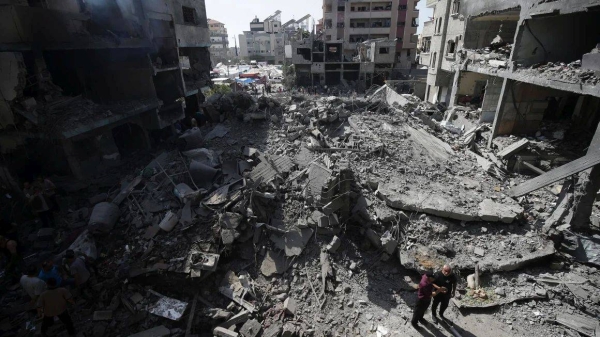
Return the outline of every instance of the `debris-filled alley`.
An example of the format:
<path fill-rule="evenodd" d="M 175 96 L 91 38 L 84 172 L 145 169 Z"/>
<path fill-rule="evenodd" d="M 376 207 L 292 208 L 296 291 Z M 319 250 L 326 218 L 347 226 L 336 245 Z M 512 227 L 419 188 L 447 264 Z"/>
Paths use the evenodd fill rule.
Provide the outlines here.
<path fill-rule="evenodd" d="M 599 95 L 595 96 L 600 70 L 580 72 L 577 60 L 518 68 L 501 81 L 466 67 L 454 75 L 457 86 L 429 85 L 424 97 L 399 93 L 390 83 L 340 95 L 342 85 L 322 91 L 287 84 L 293 74 L 269 65 L 217 65 L 212 72 L 225 76 L 250 72 L 266 86 L 276 77 L 278 90 L 253 91 L 237 77 L 230 86 L 212 84 L 205 1 L 181 0 L 153 1 L 68 1 L 71 13 L 62 17 L 56 1 L 0 4 L 0 14 L 14 21 L 22 50 L 14 50 L 14 42 L 0 42 L 1 99 L 0 166 L 1 197 L 0 336 L 158 337 L 167 336 L 275 337 L 334 336 L 509 336 L 600 336 L 600 155 Z M 564 80 L 575 78 L 583 88 L 549 114 L 577 106 L 577 113 L 563 118 L 532 118 L 537 100 L 525 109 L 526 98 L 567 89 L 517 81 L 527 72 L 547 81 L 560 72 Z M 507 68 L 518 43 L 504 42 L 498 33 L 488 48 L 470 48 L 465 60 L 484 68 Z M 494 20 L 475 20 L 477 28 L 496 30 L 507 20 L 503 35 L 528 34 L 513 28 L 516 8 L 511 4 L 509 10 L 492 14 Z M 430 282 L 444 278 L 456 280 L 456 286 L 431 288 L 434 304 L 415 328 L 415 313 Z M 428 98 L 434 89 L 452 92 L 452 104 Z M 465 86 L 484 90 L 483 102 L 462 96 Z M 49 25 L 59 25 L 41 38 L 34 38 L 45 27 L 43 15 L 51 13 Z M 438 320 L 436 295 L 449 299 L 448 309 L 442 299 Z M 600 47 L 583 57 L 597 61 Z M 497 109 L 486 110 L 493 93 Z M 385 10 L 386 3 L 368 2 Z M 487 6 L 470 4 L 482 12 Z"/>

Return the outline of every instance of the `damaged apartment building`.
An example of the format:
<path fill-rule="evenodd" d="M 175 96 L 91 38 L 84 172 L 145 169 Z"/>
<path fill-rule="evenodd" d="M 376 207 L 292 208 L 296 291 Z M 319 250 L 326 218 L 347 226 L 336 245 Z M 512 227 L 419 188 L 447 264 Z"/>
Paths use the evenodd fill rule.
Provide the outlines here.
<path fill-rule="evenodd" d="M 593 133 L 599 119 L 600 88 L 597 84 L 599 65 L 597 50 L 599 28 L 596 20 L 600 9 L 600 1 L 583 0 L 579 1 L 506 1 L 428 0 L 427 6 L 434 9 L 434 18 L 424 24 L 420 58 L 420 63 L 429 67 L 427 81 L 426 100 L 432 103 L 443 103 L 449 106 L 472 104 L 481 109 L 480 121 L 494 123 L 493 137 L 509 134 L 535 134 L 544 120 L 567 119 Z"/>
<path fill-rule="evenodd" d="M 428 102 L 457 109 L 476 109 L 476 119 L 490 125 L 491 132 L 487 137 L 487 148 L 500 148 L 505 158 L 509 158 L 507 169 L 539 176 L 514 188 L 508 195 L 515 197 L 522 196 L 565 178 L 579 175 L 574 199 L 572 185 L 564 184 L 559 203 L 570 204 L 575 199 L 574 214 L 569 222 L 574 227 L 588 224 L 593 201 L 600 185 L 600 168 L 583 173 L 600 162 L 597 153 L 600 135 L 597 129 L 600 117 L 600 46 L 598 36 L 600 29 L 600 0 L 547 1 L 531 0 L 509 1 L 427 0 L 427 6 L 434 9 L 434 18 L 424 24 L 420 58 L 420 63 L 429 67 L 425 98 Z M 512 141 L 517 137 L 526 137 L 517 142 Z M 564 214 L 557 216 L 563 220 Z"/>
<path fill-rule="evenodd" d="M 117 164 L 124 157 L 136 151 L 149 148 L 161 138 L 171 133 L 174 124 L 189 114 L 195 114 L 204 98 L 201 91 L 210 87 L 210 39 L 204 0 L 86 0 L 46 0 L 42 1 L 6 0 L 0 2 L 0 145 L 3 156 L 3 166 L 10 167 L 14 178 L 29 179 L 35 174 L 72 174 L 81 179 Z"/>
<path fill-rule="evenodd" d="M 298 85 L 336 85 L 353 82 L 362 83 L 362 85 L 368 87 L 374 84 L 383 84 L 385 80 L 391 79 L 394 73 L 408 72 L 413 66 L 417 42 L 416 32 L 419 12 L 416 8 L 417 0 L 370 1 L 323 0 L 323 31 L 303 40 L 292 41 L 292 61 L 295 67 Z"/>

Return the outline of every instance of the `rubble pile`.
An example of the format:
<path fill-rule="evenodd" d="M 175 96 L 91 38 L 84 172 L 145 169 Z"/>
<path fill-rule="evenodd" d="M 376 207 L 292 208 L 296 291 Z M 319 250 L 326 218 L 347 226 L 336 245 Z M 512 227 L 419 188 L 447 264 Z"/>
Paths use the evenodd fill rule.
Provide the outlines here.
<path fill-rule="evenodd" d="M 598 314 L 598 272 L 564 257 L 557 258 L 554 243 L 542 234 L 542 225 L 529 217 L 530 200 L 514 200 L 504 193 L 516 179 L 505 171 L 498 152 L 483 150 L 485 125 L 477 124 L 474 110 L 458 107 L 445 111 L 408 95 L 399 95 L 386 86 L 372 90 L 363 98 L 322 97 L 314 100 L 301 95 L 254 99 L 243 92 L 210 97 L 204 106 L 215 112 L 224 122 L 186 130 L 176 142 L 179 150 L 168 150 L 123 178 L 118 188 L 93 197 L 92 208 L 69 218 L 94 235 L 101 278 L 92 288 L 99 300 L 85 303 L 85 313 L 94 316 L 77 327 L 87 335 L 151 335 L 279 336 L 366 335 L 406 329 L 419 272 L 436 270 L 450 262 L 458 273 L 481 272 L 481 286 L 468 290 L 468 278 L 459 278 L 461 297 L 456 299 L 456 307 L 466 308 L 509 304 L 499 318 L 514 326 L 524 323 L 549 336 L 560 336 L 562 330 L 549 321 L 561 322 L 559 306 L 590 314 Z M 595 295 L 584 298 L 569 295 L 565 290 L 581 291 L 565 279 Z M 540 267 L 542 261 L 552 261 L 552 269 Z M 533 309 L 540 314 L 525 314 Z"/>
<path fill-rule="evenodd" d="M 600 79 L 593 70 L 583 69 L 581 67 L 581 60 L 577 60 L 569 63 L 559 62 L 551 62 L 535 64 L 528 68 L 519 68 L 519 72 L 525 72 L 534 76 L 574 84 L 583 84 L 595 86 L 600 82 Z"/>

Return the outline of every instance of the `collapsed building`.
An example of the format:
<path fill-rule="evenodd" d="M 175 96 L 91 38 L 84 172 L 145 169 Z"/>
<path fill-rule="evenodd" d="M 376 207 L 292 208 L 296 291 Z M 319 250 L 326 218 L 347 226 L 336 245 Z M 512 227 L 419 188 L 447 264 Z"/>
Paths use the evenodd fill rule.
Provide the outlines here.
<path fill-rule="evenodd" d="M 1 121 L 0 142 L 4 166 L 10 166 L 13 175 L 18 171 L 22 179 L 32 179 L 28 174 L 39 174 L 42 166 L 45 173 L 71 173 L 82 179 L 119 163 L 120 159 L 136 150 L 148 149 L 158 141 L 163 133 L 170 133 L 170 128 L 188 114 L 196 113 L 203 99 L 202 90 L 210 87 L 210 41 L 204 1 L 180 0 L 166 1 L 4 1 L 0 7 L 0 64 L 1 82 L 0 117 Z"/>

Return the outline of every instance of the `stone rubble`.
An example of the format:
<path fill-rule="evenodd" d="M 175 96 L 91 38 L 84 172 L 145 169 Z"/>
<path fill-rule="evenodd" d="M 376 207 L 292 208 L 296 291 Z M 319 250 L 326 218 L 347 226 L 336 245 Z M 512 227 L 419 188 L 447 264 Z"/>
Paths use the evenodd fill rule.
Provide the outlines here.
<path fill-rule="evenodd" d="M 457 307 L 474 308 L 504 305 L 500 319 L 510 325 L 535 325 L 548 336 L 561 336 L 560 328 L 547 323 L 563 310 L 586 315 L 599 315 L 600 281 L 597 270 L 557 254 L 553 243 L 541 232 L 542 225 L 532 217 L 531 200 L 509 198 L 503 193 L 523 177 L 510 173 L 503 181 L 481 167 L 471 151 L 490 158 L 480 145 L 485 129 L 478 129 L 467 147 L 461 139 L 462 133 L 439 127 L 416 97 L 397 94 L 385 87 L 362 98 L 285 95 L 255 99 L 242 93 L 210 97 L 204 105 L 224 117 L 222 123 L 193 130 L 203 136 L 200 143 L 186 142 L 185 151 L 205 150 L 191 156 L 169 149 L 122 178 L 119 188 L 88 195 L 84 200 L 94 209 L 67 220 L 76 223 L 87 220 L 97 246 L 100 276 L 92 289 L 99 300 L 85 304 L 82 310 L 95 319 L 78 324 L 84 335 L 182 336 L 188 320 L 193 334 L 209 331 L 216 336 L 275 336 L 366 335 L 403 329 L 404 322 L 390 328 L 376 323 L 391 311 L 408 320 L 412 310 L 405 297 L 413 298 L 419 272 L 434 271 L 449 262 L 460 276 Z M 476 267 L 482 271 L 481 288 L 468 291 L 465 275 Z M 196 176 L 190 165 L 199 156 L 213 163 Z M 107 216 L 98 213 L 104 206 L 115 210 Z M 546 211 L 542 205 L 535 212 Z"/>

